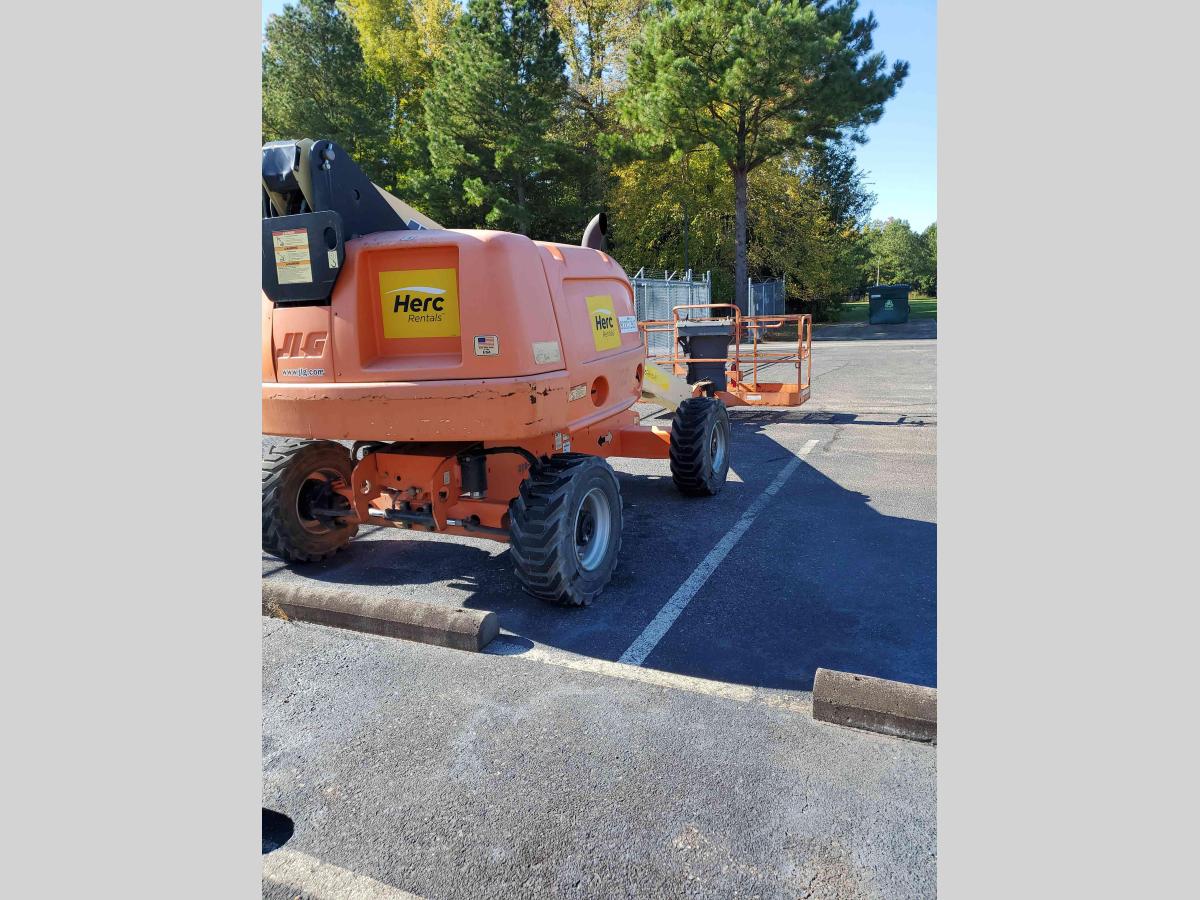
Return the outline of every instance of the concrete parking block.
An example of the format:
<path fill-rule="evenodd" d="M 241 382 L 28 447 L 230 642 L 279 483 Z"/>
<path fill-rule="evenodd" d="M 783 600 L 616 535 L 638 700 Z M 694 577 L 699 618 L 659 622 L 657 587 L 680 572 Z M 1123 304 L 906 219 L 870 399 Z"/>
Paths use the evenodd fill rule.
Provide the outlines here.
<path fill-rule="evenodd" d="M 862 675 L 818 668 L 815 675 L 813 694 L 813 717 L 818 720 L 921 741 L 935 741 L 937 736 L 937 691 L 933 688 Z"/>
<path fill-rule="evenodd" d="M 302 621 L 474 652 L 480 651 L 499 633 L 499 623 L 493 611 L 475 610 L 398 598 L 383 598 L 351 590 L 324 588 L 308 584 L 280 583 L 264 580 L 262 587 L 262 614 L 292 621 Z"/>

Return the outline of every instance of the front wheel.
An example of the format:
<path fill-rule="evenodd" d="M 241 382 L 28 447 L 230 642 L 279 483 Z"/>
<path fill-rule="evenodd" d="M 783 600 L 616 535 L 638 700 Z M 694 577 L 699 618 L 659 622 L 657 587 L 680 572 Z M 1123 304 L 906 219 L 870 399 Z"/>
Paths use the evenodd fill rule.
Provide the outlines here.
<path fill-rule="evenodd" d="M 727 409 L 721 400 L 713 398 L 697 397 L 683 401 L 676 410 L 672 422 L 670 441 L 670 465 L 673 481 L 679 491 L 688 496 L 712 496 L 719 492 L 725 483 L 729 467 L 730 451 L 730 426 Z"/>
<path fill-rule="evenodd" d="M 311 562 L 326 559 L 347 544 L 357 532 L 353 508 L 334 488 L 350 484 L 353 466 L 349 452 L 343 445 L 329 441 L 285 440 L 275 443 L 262 458 L 262 546 L 264 550 L 289 562 Z M 329 512 L 343 510 L 348 514 L 346 518 L 337 517 Z"/>
<path fill-rule="evenodd" d="M 597 597 L 611 579 L 620 552 L 623 515 L 619 483 L 611 467 L 602 458 L 578 454 L 552 457 L 521 484 L 519 493 L 510 506 L 511 553 L 516 574 L 525 590 L 536 597 L 563 606 L 585 606 Z"/>

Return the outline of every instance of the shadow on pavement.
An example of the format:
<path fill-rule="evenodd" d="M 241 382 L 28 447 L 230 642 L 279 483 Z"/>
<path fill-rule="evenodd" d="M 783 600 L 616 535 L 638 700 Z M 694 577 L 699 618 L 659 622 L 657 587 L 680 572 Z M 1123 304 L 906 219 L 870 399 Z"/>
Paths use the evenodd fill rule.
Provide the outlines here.
<path fill-rule="evenodd" d="M 811 690 L 816 667 L 826 667 L 936 687 L 936 524 L 881 513 L 871 507 L 868 495 L 846 489 L 808 463 L 802 463 L 645 664 L 687 675 L 772 687 Z M 771 420 L 738 418 L 756 459 L 780 448 L 761 428 Z"/>
<path fill-rule="evenodd" d="M 646 667 L 717 680 L 773 688 L 811 691 L 815 669 L 822 666 L 936 687 L 936 524 L 880 514 L 863 494 L 846 489 L 803 461 L 699 591 L 645 662 Z M 606 592 L 587 609 L 563 609 L 540 602 L 521 591 L 504 546 L 482 541 L 459 541 L 392 532 L 378 540 L 357 540 L 327 563 L 291 568 L 264 556 L 265 574 L 284 573 L 324 582 L 394 589 L 395 595 L 495 611 L 504 630 L 540 644 L 606 660 L 617 660 L 795 453 L 766 434 L 764 427 L 779 420 L 830 424 L 829 418 L 808 419 L 797 411 L 751 411 L 733 415 L 733 467 L 744 482 L 730 482 L 717 498 L 685 499 L 675 491 L 669 476 L 619 474 L 625 509 L 621 562 Z"/>
<path fill-rule="evenodd" d="M 917 416 L 876 413 L 860 414 L 856 413 L 823 411 L 802 412 L 782 409 L 774 410 L 758 409 L 743 414 L 737 417 L 738 422 L 762 425 L 791 423 L 840 426 L 845 425 L 864 426 L 862 425 L 902 427 L 925 427 L 933 424 L 933 416 Z"/>

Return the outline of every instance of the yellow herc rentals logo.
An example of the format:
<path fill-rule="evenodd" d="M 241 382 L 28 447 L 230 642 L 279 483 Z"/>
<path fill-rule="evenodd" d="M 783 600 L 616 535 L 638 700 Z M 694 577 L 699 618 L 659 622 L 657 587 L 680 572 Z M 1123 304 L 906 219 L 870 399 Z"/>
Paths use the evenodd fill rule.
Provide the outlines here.
<path fill-rule="evenodd" d="M 379 276 L 381 309 L 384 337 L 389 338 L 423 338 L 454 337 L 460 335 L 459 307 L 456 272 L 453 268 L 426 270 L 409 270 L 381 272 Z"/>
<path fill-rule="evenodd" d="M 585 297 L 594 340 L 595 349 L 599 351 L 619 348 L 621 344 L 620 334 L 611 296 L 607 295 Z"/>

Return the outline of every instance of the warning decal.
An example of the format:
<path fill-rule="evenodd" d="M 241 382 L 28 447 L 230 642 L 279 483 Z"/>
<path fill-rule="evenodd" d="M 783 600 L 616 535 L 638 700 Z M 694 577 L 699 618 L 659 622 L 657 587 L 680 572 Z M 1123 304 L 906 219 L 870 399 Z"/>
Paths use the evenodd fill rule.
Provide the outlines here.
<path fill-rule="evenodd" d="M 456 268 L 390 271 L 379 273 L 380 299 L 384 336 L 388 339 L 454 337 L 459 336 L 460 331 Z"/>
<path fill-rule="evenodd" d="M 279 285 L 290 284 L 309 283 L 313 282 L 307 230 L 301 228 L 276 232 L 272 232 L 272 237 L 278 281 Z"/>
<path fill-rule="evenodd" d="M 616 315 L 613 310 L 614 305 L 611 296 L 607 295 L 587 296 L 586 300 L 594 341 L 595 349 L 599 351 L 619 348 L 622 344 Z"/>
<path fill-rule="evenodd" d="M 636 333 L 638 330 L 637 320 L 635 316 L 620 316 L 618 320 L 619 324 L 619 329 L 622 334 L 627 333 Z"/>

